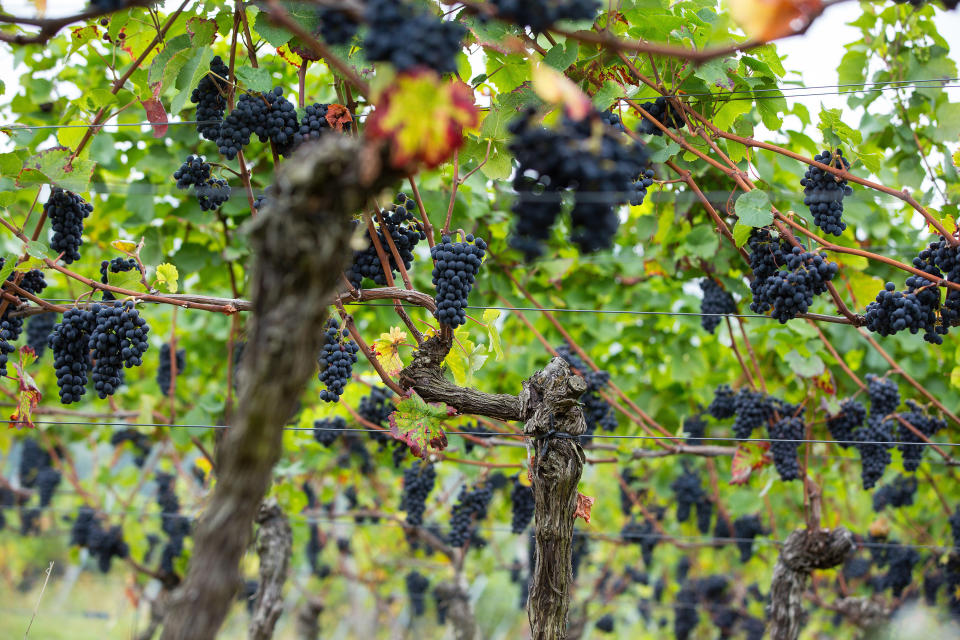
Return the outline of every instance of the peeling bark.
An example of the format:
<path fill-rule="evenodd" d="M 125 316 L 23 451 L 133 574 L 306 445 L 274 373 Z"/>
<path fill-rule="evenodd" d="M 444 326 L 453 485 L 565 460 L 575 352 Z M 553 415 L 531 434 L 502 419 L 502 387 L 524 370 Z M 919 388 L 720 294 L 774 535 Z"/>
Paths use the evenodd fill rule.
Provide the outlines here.
<path fill-rule="evenodd" d="M 558 437 L 554 434 L 578 436 L 586 431 L 586 423 L 578 399 L 587 388 L 583 378 L 572 373 L 568 363 L 556 357 L 548 365 L 525 382 L 520 397 L 522 412 L 526 420 L 523 432 L 535 440 L 536 455 L 531 468 L 532 485 L 535 501 L 534 529 L 536 540 L 534 568 L 531 578 L 528 601 L 528 615 L 533 640 L 560 640 L 565 637 L 572 581 L 572 544 L 577 498 L 577 488 L 585 459 L 579 440 L 574 437 Z"/>
<path fill-rule="evenodd" d="M 292 551 L 292 532 L 288 519 L 274 498 L 261 504 L 257 517 L 257 522 L 260 526 L 257 542 L 257 551 L 260 559 L 259 574 L 259 584 L 248 631 L 248 640 L 268 640 L 272 637 L 276 622 L 283 611 L 283 586 L 287 577 L 289 562 Z"/>
<path fill-rule="evenodd" d="M 239 396 L 235 421 L 225 433 L 217 458 L 218 481 L 208 506 L 198 524 L 189 572 L 183 584 L 172 596 L 163 631 L 162 640 L 212 640 L 226 616 L 240 581 L 239 563 L 249 543 L 253 521 L 270 481 L 272 469 L 280 455 L 282 428 L 315 370 L 315 357 L 321 345 L 329 302 L 339 286 L 342 271 L 350 257 L 351 215 L 362 209 L 373 194 L 397 177 L 380 173 L 379 157 L 357 138 L 331 135 L 300 149 L 295 157 L 281 165 L 272 203 L 251 222 L 250 242 L 256 254 L 250 282 L 253 311 L 239 377 Z"/>
<path fill-rule="evenodd" d="M 469 601 L 464 585 L 459 585 L 451 581 L 446 581 L 437 585 L 434 590 L 434 594 L 438 602 L 438 606 L 446 607 L 446 615 L 454 630 L 454 636 L 456 640 L 479 640 L 480 636 L 474 613 Z"/>
<path fill-rule="evenodd" d="M 865 630 L 874 630 L 883 626 L 888 622 L 892 612 L 881 600 L 864 597 L 846 597 L 834 603 L 834 609 L 852 623 Z"/>
<path fill-rule="evenodd" d="M 505 394 L 492 394 L 458 386 L 444 377 L 442 364 L 451 347 L 451 340 L 441 332 L 423 343 L 414 354 L 413 361 L 400 372 L 400 385 L 404 388 L 413 388 L 426 402 L 442 402 L 456 409 L 463 414 L 481 415 L 507 421 L 522 419 L 520 401 L 516 396 Z"/>
<path fill-rule="evenodd" d="M 770 603 L 768 610 L 770 640 L 796 640 L 806 622 L 807 615 L 803 608 L 803 598 L 812 570 L 825 569 L 840 565 L 854 549 L 853 535 L 843 527 L 831 530 L 795 530 L 787 539 L 781 549 L 773 574 L 770 593 Z"/>

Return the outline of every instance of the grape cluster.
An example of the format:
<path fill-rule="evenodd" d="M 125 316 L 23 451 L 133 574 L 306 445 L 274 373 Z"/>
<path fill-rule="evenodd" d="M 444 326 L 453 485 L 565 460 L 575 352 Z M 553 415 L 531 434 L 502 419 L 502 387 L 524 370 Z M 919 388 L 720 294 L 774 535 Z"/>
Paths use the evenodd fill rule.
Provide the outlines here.
<path fill-rule="evenodd" d="M 647 169 L 637 176 L 632 185 L 633 190 L 628 200 L 629 204 L 633 206 L 638 206 L 642 205 L 647 193 L 648 188 L 654 183 L 654 178 L 655 172 L 651 169 Z"/>
<path fill-rule="evenodd" d="M 432 280 L 436 290 L 435 300 L 437 309 L 434 314 L 441 324 L 456 328 L 466 322 L 466 310 L 469 294 L 473 286 L 483 260 L 487 246 L 484 240 L 468 234 L 463 242 L 452 242 L 450 236 L 443 236 L 440 243 L 431 248 L 431 256 L 434 261 Z"/>
<path fill-rule="evenodd" d="M 698 595 L 693 585 L 684 584 L 675 596 L 674 607 L 674 633 L 676 640 L 687 640 L 699 623 L 700 615 L 697 609 Z"/>
<path fill-rule="evenodd" d="M 129 546 L 124 542 L 121 526 L 114 526 L 104 530 L 91 508 L 84 506 L 79 509 L 71 528 L 70 544 L 87 548 L 92 556 L 97 559 L 99 569 L 103 573 L 109 572 L 113 557 L 126 558 L 129 554 Z"/>
<path fill-rule="evenodd" d="M 47 451 L 33 438 L 27 438 L 23 439 L 21 455 L 18 468 L 18 479 L 21 487 L 27 489 L 31 489 L 36 486 L 39 474 L 42 470 L 51 466 L 51 457 Z"/>
<path fill-rule="evenodd" d="M 621 530 L 621 537 L 625 543 L 638 544 L 641 548 L 641 554 L 645 567 L 648 568 L 652 565 L 652 554 L 661 537 L 657 531 L 654 523 L 649 519 L 645 519 L 641 522 L 638 522 L 632 518 Z"/>
<path fill-rule="evenodd" d="M 433 465 L 422 461 L 416 461 L 403 472 L 403 490 L 399 509 L 406 512 L 406 524 L 413 526 L 422 526 L 426 500 L 435 485 L 436 477 L 436 472 Z"/>
<path fill-rule="evenodd" d="M 700 501 L 696 503 L 697 526 L 699 532 L 705 535 L 709 533 L 713 512 L 713 503 L 705 492 Z"/>
<path fill-rule="evenodd" d="M 206 211 L 213 211 L 218 209 L 230 199 L 231 189 L 226 180 L 217 178 L 212 178 L 204 184 L 194 188 L 201 210 Z"/>
<path fill-rule="evenodd" d="M 906 291 L 897 291 L 894 282 L 887 282 L 884 289 L 878 293 L 875 301 L 868 304 L 864 314 L 866 329 L 884 336 L 889 336 L 908 329 L 912 335 L 924 330 L 924 337 L 927 341 L 937 344 L 943 343 L 938 329 L 945 325 L 938 325 L 937 312 L 939 305 L 939 292 L 932 282 L 918 276 L 911 276 L 908 280 L 908 287 Z"/>
<path fill-rule="evenodd" d="M 68 265 L 81 257 L 78 250 L 82 245 L 83 221 L 93 210 L 93 206 L 82 199 L 79 195 L 54 185 L 49 198 L 43 207 L 44 214 L 50 219 L 53 234 L 50 240 L 50 246 L 55 252 L 63 254 L 62 259 Z"/>
<path fill-rule="evenodd" d="M 497 8 L 497 17 L 516 23 L 519 26 L 528 28 L 537 33 L 542 32 L 558 21 L 565 20 L 592 20 L 600 7 L 598 0 L 492 0 L 492 4 Z"/>
<path fill-rule="evenodd" d="M 855 446 L 860 454 L 862 466 L 861 471 L 863 489 L 871 489 L 882 476 L 886 468 L 892 460 L 890 450 L 893 446 L 893 435 L 890 421 L 876 415 L 871 408 L 871 414 L 868 418 L 865 426 L 861 427 L 854 432 Z M 877 444 L 882 442 L 887 444 Z"/>
<path fill-rule="evenodd" d="M 219 137 L 222 122 L 227 103 L 226 98 L 229 69 L 219 56 L 215 56 L 210 63 L 210 73 L 203 77 L 191 94 L 191 101 L 197 104 L 196 116 L 198 133 L 207 140 L 214 141 Z"/>
<path fill-rule="evenodd" d="M 900 396 L 898 387 L 894 381 L 879 377 L 873 374 L 867 374 L 865 377 L 867 384 L 867 391 L 871 404 L 870 415 L 879 418 L 883 418 L 892 413 L 895 412 L 900 403 Z"/>
<path fill-rule="evenodd" d="M 578 121 L 566 116 L 557 127 L 551 129 L 533 125 L 535 110 L 529 108 L 508 126 L 513 137 L 508 147 L 520 164 L 512 185 L 518 194 L 512 209 L 517 221 L 509 244 L 522 252 L 528 260 L 543 254 L 542 244 L 549 236 L 552 225 L 562 209 L 563 192 L 569 192 L 573 200 L 571 211 L 571 240 L 583 252 L 591 252 L 610 247 L 620 221 L 614 207 L 633 201 L 637 202 L 648 176 L 645 169 L 650 158 L 644 144 L 629 140 L 623 133 L 603 125 L 602 135 L 596 136 L 594 124 L 605 119 L 598 111 Z"/>
<path fill-rule="evenodd" d="M 39 506 L 42 508 L 49 506 L 55 492 L 61 481 L 61 472 L 51 467 L 45 467 L 38 472 L 36 484 L 39 498 Z"/>
<path fill-rule="evenodd" d="M 606 633 L 613 633 L 615 626 L 615 620 L 613 615 L 608 613 L 597 620 L 595 624 L 595 628 L 600 631 Z"/>
<path fill-rule="evenodd" d="M 683 422 L 683 430 L 687 435 L 686 444 L 695 446 L 703 444 L 702 438 L 705 434 L 707 423 L 703 418 L 702 412 L 686 417 Z"/>
<path fill-rule="evenodd" d="M 418 572 L 413 571 L 408 573 L 405 579 L 408 594 L 415 618 L 421 616 L 425 613 L 425 598 L 427 590 L 429 586 L 429 580 Z"/>
<path fill-rule="evenodd" d="M 895 508 L 912 505 L 914 501 L 914 496 L 918 486 L 918 482 L 916 477 L 899 475 L 890 483 L 882 486 L 875 491 L 873 497 L 873 508 L 875 512 L 880 512 L 888 506 Z"/>
<path fill-rule="evenodd" d="M 113 395 L 122 383 L 122 369 L 142 365 L 142 354 L 149 348 L 146 339 L 149 329 L 145 320 L 141 318 L 131 299 L 124 302 L 116 301 L 111 305 L 94 304 L 90 311 L 95 314 L 95 324 L 89 339 L 89 347 L 93 361 L 91 377 L 94 383 L 94 388 L 101 399 Z"/>
<path fill-rule="evenodd" d="M 115 447 L 121 445 L 125 442 L 131 442 L 135 450 L 134 457 L 134 464 L 138 467 L 142 467 L 152 447 L 152 442 L 150 438 L 143 433 L 132 428 L 128 428 L 116 431 L 111 435 L 110 444 Z"/>
<path fill-rule="evenodd" d="M 927 447 L 923 443 L 922 439 L 904 424 L 897 420 L 896 422 L 899 445 L 903 460 L 903 468 L 907 471 L 916 471 Z M 911 400 L 906 400 L 909 411 L 902 413 L 900 417 L 929 439 L 942 429 L 947 427 L 946 421 L 941 418 L 928 415 L 924 409 Z"/>
<path fill-rule="evenodd" d="M 476 535 L 474 523 L 485 518 L 492 495 L 492 488 L 486 484 L 481 484 L 468 489 L 466 485 L 462 486 L 458 496 L 458 500 L 452 509 L 450 530 L 446 541 L 453 547 L 463 547 L 468 541 L 472 543 Z"/>
<path fill-rule="evenodd" d="M 266 93 L 258 92 L 241 94 L 234 110 L 223 120 L 216 142 L 221 154 L 230 159 L 249 144 L 251 135 L 256 134 L 261 142 L 271 141 L 280 155 L 289 155 L 294 149 L 295 137 L 299 129 L 295 106 L 284 97 L 282 87 L 277 87 Z"/>
<path fill-rule="evenodd" d="M 734 398 L 735 416 L 733 431 L 736 438 L 741 440 L 750 438 L 754 430 L 766 425 L 773 416 L 775 408 L 771 398 L 760 392 L 755 392 L 745 388 L 740 390 Z"/>
<path fill-rule="evenodd" d="M 708 406 L 707 411 L 714 419 L 723 420 L 733 417 L 737 412 L 737 407 L 736 403 L 737 393 L 730 388 L 729 385 L 724 384 L 717 387 L 714 392 L 714 398 Z"/>
<path fill-rule="evenodd" d="M 345 11 L 328 7 L 322 7 L 317 10 L 317 17 L 319 21 L 319 32 L 322 38 L 328 43 L 336 45 L 347 44 L 357 32 L 359 25 L 352 15 Z"/>
<path fill-rule="evenodd" d="M 838 180 L 833 174 L 811 165 L 800 182 L 804 189 L 804 204 L 808 206 L 814 219 L 814 224 L 828 234 L 840 236 L 847 227 L 842 219 L 843 205 L 843 197 L 852 195 L 853 191 L 845 179 Z M 842 156 L 842 151 L 838 149 L 835 155 L 828 149 L 813 158 L 817 162 L 845 170 L 850 168 L 850 162 Z"/>
<path fill-rule="evenodd" d="M 783 241 L 776 244 L 766 229 L 754 229 L 749 242 L 751 266 L 754 278 L 750 285 L 753 298 L 751 309 L 756 313 L 763 314 L 772 309 L 772 316 L 783 323 L 808 311 L 814 297 L 827 291 L 827 285 L 839 271 L 838 265 L 827 260 L 823 255 L 804 251 L 799 247 L 790 247 Z"/>
<path fill-rule="evenodd" d="M 702 488 L 700 474 L 685 466 L 683 473 L 670 484 L 677 504 L 676 512 L 677 520 L 682 523 L 687 521 L 693 507 L 706 499 L 706 494 Z"/>
<path fill-rule="evenodd" d="M 783 481 L 797 480 L 800 476 L 800 472 L 797 457 L 797 451 L 801 443 L 797 441 L 804 439 L 805 426 L 803 418 L 798 416 L 784 416 L 769 428 L 771 443 L 771 451 L 775 467 Z"/>
<path fill-rule="evenodd" d="M 189 518 L 180 514 L 180 504 L 174 489 L 174 476 L 166 473 L 156 473 L 157 491 L 157 502 L 161 509 L 161 527 L 163 532 L 167 534 L 168 540 L 163 549 L 161 557 L 160 570 L 162 574 L 170 575 L 174 574 L 173 562 L 182 554 L 184 538 L 190 533 L 190 522 Z"/>
<path fill-rule="evenodd" d="M 866 410 L 860 402 L 853 399 L 846 399 L 840 403 L 840 411 L 836 414 L 827 418 L 826 423 L 832 438 L 843 448 L 847 448 L 851 446 L 853 438 L 853 431 L 862 425 L 866 417 Z"/>
<path fill-rule="evenodd" d="M 366 4 L 366 19 L 369 29 L 362 46 L 367 60 L 378 62 L 388 62 L 400 72 L 419 67 L 427 67 L 441 74 L 456 72 L 457 55 L 461 49 L 461 41 L 467 33 L 466 29 L 457 22 L 445 21 L 434 15 L 419 10 L 401 0 L 369 0 Z"/>
<path fill-rule="evenodd" d="M 262 193 L 257 195 L 254 200 L 253 209 L 255 213 L 260 211 L 268 204 L 272 201 L 273 195 L 273 190 L 272 186 L 267 186 Z"/>
<path fill-rule="evenodd" d="M 319 139 L 322 134 L 325 130 L 330 130 L 330 125 L 326 118 L 328 108 L 328 104 L 315 103 L 306 107 L 304 114 L 300 121 L 298 130 L 294 133 L 294 146 L 298 146 L 306 141 Z"/>
<path fill-rule="evenodd" d="M 344 418 L 339 416 L 320 419 L 314 421 L 314 430 L 313 435 L 315 440 L 320 444 L 328 448 L 341 434 L 346 427 L 346 422 Z"/>
<path fill-rule="evenodd" d="M 55 325 L 49 340 L 49 345 L 53 351 L 55 368 L 61 403 L 68 404 L 79 400 L 85 393 L 88 373 L 91 365 L 89 353 L 89 339 L 96 325 L 95 315 L 94 311 L 77 308 L 71 308 L 64 313 L 62 321 Z"/>
<path fill-rule="evenodd" d="M 361 418 L 380 427 L 384 427 L 388 424 L 389 418 L 395 409 L 392 401 L 393 393 L 389 388 L 382 386 L 374 386 L 368 395 L 361 399 L 357 411 Z M 378 431 L 370 434 L 373 440 L 379 442 L 381 447 L 392 439 L 386 431 Z"/>
<path fill-rule="evenodd" d="M 355 342 L 347 337 L 349 335 L 347 330 L 341 331 L 338 322 L 333 318 L 329 318 L 323 344 L 318 359 L 319 370 L 318 379 L 326 388 L 320 391 L 320 399 L 326 402 L 337 402 L 342 394 L 345 386 L 349 380 L 352 372 L 352 366 L 358 361 L 357 354 L 359 347 Z"/>
<path fill-rule="evenodd" d="M 100 266 L 101 282 L 104 284 L 109 284 L 108 272 L 113 273 L 129 272 L 135 269 L 139 271 L 140 267 L 135 259 L 127 259 L 118 257 L 109 261 L 103 260 Z M 109 291 L 104 291 L 102 297 L 103 301 L 108 301 L 115 300 L 113 293 Z"/>
<path fill-rule="evenodd" d="M 157 383 L 163 395 L 168 397 L 172 380 L 171 358 L 170 343 L 164 343 L 161 347 L 159 358 L 159 364 L 156 377 Z M 185 349 L 181 348 L 176 350 L 176 376 L 182 374 L 186 365 Z"/>
<path fill-rule="evenodd" d="M 530 523 L 533 518 L 535 510 L 535 501 L 532 488 L 520 482 L 519 476 L 515 476 L 511 493 L 512 517 L 511 530 L 513 534 L 522 533 Z"/>
<path fill-rule="evenodd" d="M 731 294 L 723 289 L 713 278 L 708 277 L 699 283 L 703 294 L 701 305 L 701 326 L 712 335 L 721 321 L 720 315 L 711 314 L 733 314 L 737 312 L 736 304 Z"/>
<path fill-rule="evenodd" d="M 888 547 L 884 554 L 881 566 L 887 566 L 887 571 L 873 584 L 878 591 L 890 589 L 895 598 L 899 598 L 906 587 L 911 584 L 913 567 L 921 560 L 918 552 L 912 547 L 897 545 L 893 540 L 887 543 L 894 546 Z"/>
<path fill-rule="evenodd" d="M 681 115 L 676 111 L 674 106 L 670 104 L 666 97 L 660 96 L 655 101 L 642 103 L 640 106 L 646 111 L 658 122 L 667 128 L 681 129 L 685 126 L 685 122 Z M 662 136 L 664 132 L 652 122 L 645 118 L 640 121 L 639 133 L 644 134 L 651 134 L 657 136 Z"/>
<path fill-rule="evenodd" d="M 405 269 L 410 269 L 414 258 L 414 250 L 418 243 L 426 238 L 421 224 L 415 220 L 413 212 L 416 203 L 402 192 L 397 195 L 392 210 L 384 210 L 380 213 L 384 223 L 376 226 L 376 231 L 380 247 L 384 249 L 391 271 L 395 276 L 399 271 L 399 266 L 392 252 L 390 242 L 394 245 Z M 354 288 L 360 288 L 364 279 L 368 279 L 381 286 L 385 286 L 387 281 L 383 266 L 378 256 L 375 244 L 371 243 L 366 249 L 354 252 L 352 264 L 346 272 L 346 277 Z"/>
<path fill-rule="evenodd" d="M 190 155 L 174 173 L 173 177 L 176 181 L 176 185 L 178 189 L 187 189 L 193 186 L 199 186 L 204 184 L 211 178 L 211 169 L 209 164 L 204 161 L 202 157 Z"/>
<path fill-rule="evenodd" d="M 48 345 L 49 338 L 57 321 L 57 313 L 43 313 L 38 315 L 30 317 L 26 324 L 26 337 L 27 345 L 33 349 L 38 358 L 42 356 Z"/>
<path fill-rule="evenodd" d="M 753 554 L 754 537 L 765 534 L 759 515 L 752 514 L 742 516 L 738 518 L 733 522 L 734 532 L 734 536 L 737 540 L 736 543 L 740 553 L 740 560 L 745 563 L 749 561 Z M 723 519 L 719 517 L 718 521 Z"/>

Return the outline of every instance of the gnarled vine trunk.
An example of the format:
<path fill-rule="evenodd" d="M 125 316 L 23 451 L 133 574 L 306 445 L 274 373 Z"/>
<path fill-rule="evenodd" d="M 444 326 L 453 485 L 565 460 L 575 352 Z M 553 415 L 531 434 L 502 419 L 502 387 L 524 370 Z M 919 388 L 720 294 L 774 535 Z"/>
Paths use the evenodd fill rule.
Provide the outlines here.
<path fill-rule="evenodd" d="M 536 640 L 561 640 L 565 634 L 572 581 L 572 541 L 577 499 L 577 489 L 584 462 L 584 455 L 577 437 L 586 431 L 586 424 L 578 399 L 586 389 L 586 382 L 574 373 L 563 359 L 555 358 L 542 370 L 535 373 L 523 383 L 523 389 L 519 396 L 486 393 L 457 386 L 445 378 L 442 363 L 451 346 L 450 337 L 441 333 L 425 342 L 414 355 L 413 362 L 400 373 L 400 384 L 406 388 L 412 388 L 427 401 L 445 403 L 463 413 L 477 414 L 500 419 L 525 421 L 524 433 L 535 441 L 536 455 L 531 471 L 535 504 L 536 559 L 531 578 L 528 606 L 532 637 Z"/>
<path fill-rule="evenodd" d="M 297 401 L 315 370 L 315 359 L 321 344 L 329 304 L 351 255 L 352 215 L 362 209 L 374 194 L 396 177 L 380 172 L 379 157 L 359 140 L 346 136 L 324 136 L 316 145 L 306 145 L 290 160 L 281 165 L 273 200 L 252 223 L 250 238 L 256 257 L 250 282 L 253 311 L 239 376 L 240 392 L 235 422 L 225 434 L 217 463 L 218 479 L 211 500 L 197 527 L 192 558 L 185 582 L 173 595 L 165 619 L 162 640 L 209 640 L 214 638 L 227 613 L 240 582 L 239 563 L 249 543 L 253 520 L 269 485 L 272 469 L 280 454 L 283 423 L 293 414 Z"/>
<path fill-rule="evenodd" d="M 813 570 L 831 568 L 840 564 L 854 549 L 853 535 L 843 527 L 831 530 L 796 530 L 790 534 L 782 547 L 774 570 L 770 592 L 770 604 L 768 608 L 770 640 L 797 640 L 807 618 L 803 605 L 803 595 Z"/>
<path fill-rule="evenodd" d="M 260 577 L 256 599 L 250 621 L 248 635 L 248 640 L 268 640 L 272 637 L 277 620 L 283 611 L 283 587 L 287 576 L 292 549 L 292 532 L 288 519 L 275 500 L 271 499 L 261 504 L 256 521 L 260 525 L 257 542 L 257 549 L 260 560 L 259 567 Z"/>

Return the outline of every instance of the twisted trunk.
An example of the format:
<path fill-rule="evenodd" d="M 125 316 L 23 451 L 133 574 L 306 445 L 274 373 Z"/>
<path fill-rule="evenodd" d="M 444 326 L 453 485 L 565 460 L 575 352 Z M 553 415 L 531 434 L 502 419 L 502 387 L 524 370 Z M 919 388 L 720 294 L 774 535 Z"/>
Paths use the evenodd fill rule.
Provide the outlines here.
<path fill-rule="evenodd" d="M 803 595 L 813 570 L 830 568 L 840 565 L 854 549 L 853 535 L 843 527 L 831 530 L 797 530 L 790 534 L 782 547 L 774 570 L 770 593 L 770 604 L 768 610 L 770 639 L 775 640 L 796 640 L 806 622 L 807 615 L 803 608 Z"/>
<path fill-rule="evenodd" d="M 292 531 L 286 516 L 274 498 L 261 504 L 257 517 L 257 522 L 260 526 L 257 543 L 257 549 L 260 560 L 259 573 L 260 577 L 257 595 L 249 626 L 248 635 L 249 640 L 268 640 L 272 637 L 276 622 L 283 610 L 283 586 L 286 580 L 292 549 Z"/>
<path fill-rule="evenodd" d="M 314 145 L 304 145 L 293 159 L 281 165 L 273 201 L 251 224 L 250 241 L 256 254 L 250 283 L 253 309 L 239 380 L 239 400 L 235 421 L 223 438 L 217 462 L 218 480 L 209 504 L 198 524 L 189 572 L 182 586 L 174 593 L 165 620 L 162 640 L 212 640 L 223 622 L 240 581 L 239 563 L 250 541 L 251 525 L 270 482 L 272 468 L 280 456 L 282 425 L 294 411 L 298 399 L 315 370 L 315 357 L 320 347 L 330 299 L 334 296 L 343 270 L 351 256 L 352 214 L 362 209 L 370 197 L 395 177 L 380 173 L 379 156 L 359 140 L 345 136 L 326 136 Z"/>

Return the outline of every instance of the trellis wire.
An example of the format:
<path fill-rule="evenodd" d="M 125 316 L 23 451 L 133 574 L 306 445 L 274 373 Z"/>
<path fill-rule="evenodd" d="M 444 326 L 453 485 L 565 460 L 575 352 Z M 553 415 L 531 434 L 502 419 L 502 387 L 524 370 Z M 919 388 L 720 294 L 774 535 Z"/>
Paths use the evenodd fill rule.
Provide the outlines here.
<path fill-rule="evenodd" d="M 859 444 L 925 446 L 940 446 L 949 447 L 960 446 L 960 443 L 934 442 L 903 443 L 896 441 L 867 441 L 808 439 L 752 438 L 739 439 L 732 437 L 716 437 L 700 436 L 696 440 L 726 442 L 781 442 L 804 443 L 839 444 L 855 445 Z M 69 426 L 151 427 L 168 428 L 229 429 L 230 425 L 184 424 L 114 422 L 60 421 L 33 420 L 33 424 L 43 424 Z M 678 441 L 679 444 L 686 444 L 687 436 L 653 436 L 605 434 L 588 434 L 591 438 L 612 439 L 661 440 Z M 374 433 L 389 433 L 386 429 L 319 427 L 302 427 L 286 426 L 281 429 L 288 431 L 324 431 Z M 499 433 L 450 430 L 447 434 L 481 437 L 519 437 L 525 434 L 507 432 Z M 28 424 L 28 421 L 18 420 L 5 420 L 9 424 Z"/>
<path fill-rule="evenodd" d="M 597 540 L 611 542 L 616 541 L 628 543 L 638 539 L 679 541 L 684 542 L 720 542 L 726 544 L 756 542 L 763 544 L 782 545 L 786 541 L 767 537 L 744 538 L 701 535 L 646 533 L 632 533 L 625 537 L 619 531 L 611 532 L 577 529 L 577 534 Z M 319 517 L 308 513 L 286 514 L 290 520 L 304 522 L 311 525 L 318 524 L 345 525 L 349 527 L 362 526 L 388 526 L 398 528 L 406 528 L 403 523 L 381 516 L 372 516 L 366 513 L 343 512 L 333 517 Z M 128 509 L 119 511 L 95 510 L 100 514 L 112 517 L 125 517 L 130 516 L 196 520 L 198 516 L 179 513 Z M 941 545 L 896 544 L 892 543 L 863 541 L 855 543 L 860 547 L 869 548 L 903 548 L 949 550 L 960 549 L 949 544 Z M 514 535 L 511 527 L 504 526 L 476 525 L 478 531 L 489 533 L 505 533 Z M 48 507 L 42 510 L 65 515 L 73 515 L 77 510 Z M 366 518 L 364 522 L 348 521 L 358 516 Z M 377 517 L 377 521 L 370 520 L 371 517 Z"/>
<path fill-rule="evenodd" d="M 960 80 L 960 78 L 932 78 L 923 79 L 869 83 L 851 83 L 831 85 L 795 86 L 762 89 L 738 90 L 725 93 L 714 93 L 708 92 L 679 94 L 678 98 L 701 97 L 715 97 L 721 102 L 786 98 L 814 97 L 915 88 L 960 88 L 960 84 L 950 84 Z M 201 121 L 197 120 L 179 120 L 158 122 L 79 124 L 34 125 L 21 125 L 17 123 L 0 124 L 0 129 L 25 131 L 73 128 L 136 127 L 148 127 L 182 125 L 213 124 L 219 122 L 214 120 Z M 861 86 L 865 88 L 826 92 L 806 93 L 799 92 L 833 88 L 841 89 Z M 754 94 L 771 93 L 779 91 L 782 95 L 767 96 Z M 366 113 L 351 114 L 354 119 L 365 117 Z M 490 107 L 480 106 L 482 110 Z"/>

